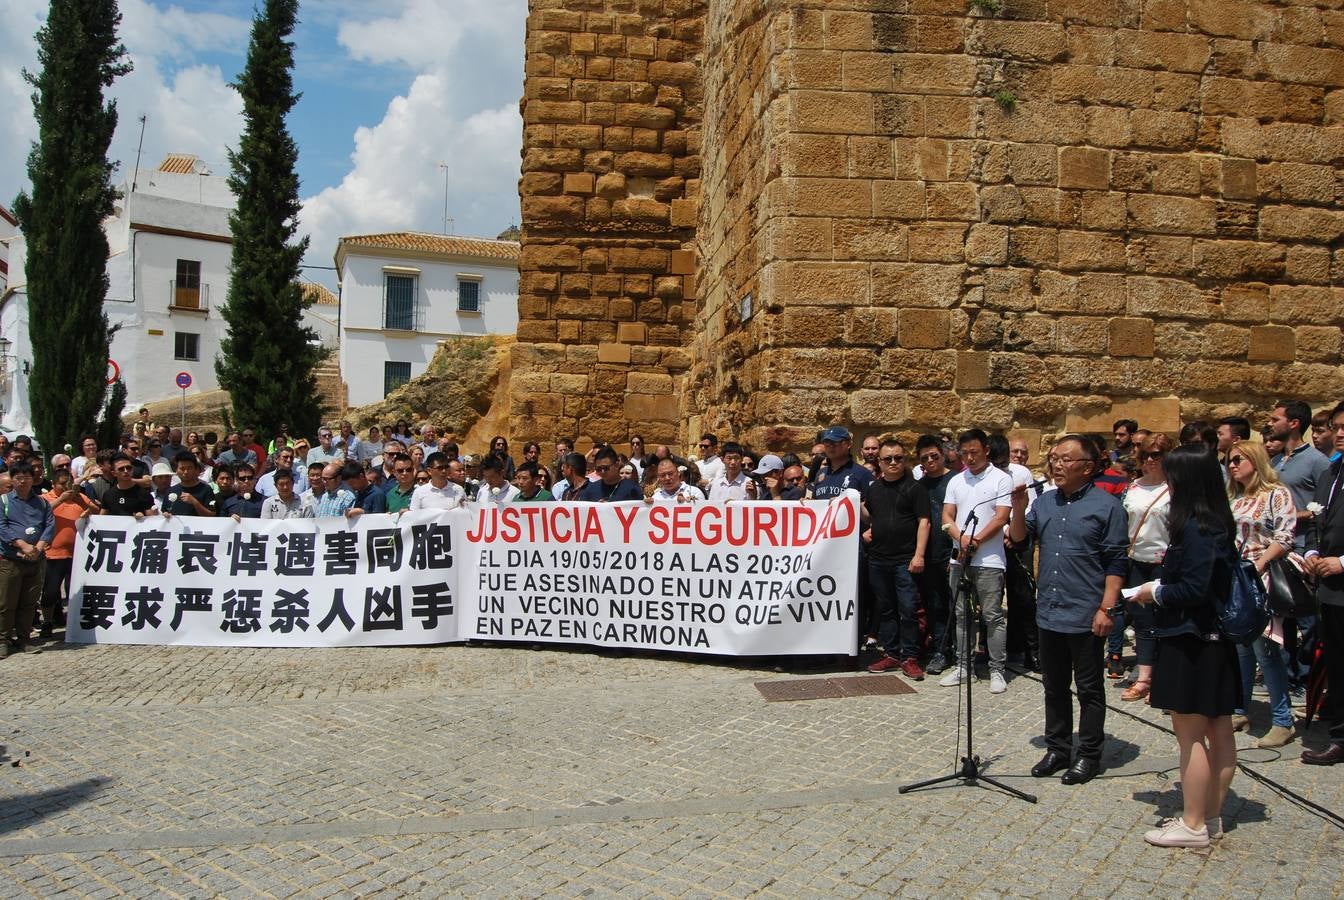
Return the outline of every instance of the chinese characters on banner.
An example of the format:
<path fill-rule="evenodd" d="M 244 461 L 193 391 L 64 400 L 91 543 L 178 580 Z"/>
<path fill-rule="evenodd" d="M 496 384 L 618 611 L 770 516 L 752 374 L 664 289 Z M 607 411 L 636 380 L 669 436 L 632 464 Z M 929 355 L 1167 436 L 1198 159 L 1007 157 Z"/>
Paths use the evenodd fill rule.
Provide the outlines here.
<path fill-rule="evenodd" d="M 67 637 L 72 642 L 304 647 L 436 644 L 471 639 L 571 643 L 735 655 L 851 653 L 855 645 L 859 498 L 852 492 L 831 502 L 669 505 L 619 504 L 521 504 L 328 520 L 134 519 L 95 516 L 77 540 Z"/>

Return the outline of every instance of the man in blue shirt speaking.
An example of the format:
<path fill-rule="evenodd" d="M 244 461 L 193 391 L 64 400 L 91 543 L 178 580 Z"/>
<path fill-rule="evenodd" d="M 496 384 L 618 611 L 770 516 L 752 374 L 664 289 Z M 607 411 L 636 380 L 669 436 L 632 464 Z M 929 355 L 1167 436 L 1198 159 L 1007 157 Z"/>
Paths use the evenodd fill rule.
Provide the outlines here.
<path fill-rule="evenodd" d="M 1065 784 L 1081 784 L 1098 775 L 1104 736 L 1105 701 L 1103 675 L 1104 640 L 1113 628 L 1112 618 L 1128 568 L 1126 514 L 1118 498 L 1094 486 L 1092 479 L 1100 464 L 1094 443 L 1077 435 L 1065 435 L 1056 442 L 1048 457 L 1048 472 L 1057 488 L 1040 496 L 1028 512 L 1025 485 L 1014 490 L 1009 532 L 1014 543 L 1034 538 L 1040 549 L 1037 589 L 1037 619 L 1045 708 L 1045 738 L 1048 751 L 1031 772 L 1034 777 L 1046 777 L 1067 768 L 1061 780 Z M 1080 707 L 1078 758 L 1070 764 L 1073 725 L 1070 680 L 1075 682 Z"/>

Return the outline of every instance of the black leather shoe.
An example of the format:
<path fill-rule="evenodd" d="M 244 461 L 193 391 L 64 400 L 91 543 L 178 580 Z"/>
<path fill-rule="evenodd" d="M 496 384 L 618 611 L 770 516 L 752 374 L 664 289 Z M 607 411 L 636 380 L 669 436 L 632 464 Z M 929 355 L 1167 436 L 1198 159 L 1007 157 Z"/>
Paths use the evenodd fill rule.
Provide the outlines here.
<path fill-rule="evenodd" d="M 1333 765 L 1344 761 L 1344 743 L 1332 743 L 1322 750 L 1303 750 L 1300 755 L 1301 762 L 1310 765 Z"/>
<path fill-rule="evenodd" d="M 1069 767 L 1069 757 L 1050 749 L 1031 770 L 1031 776 L 1038 778 L 1048 777 L 1060 771 Z"/>
<path fill-rule="evenodd" d="M 1100 772 L 1100 765 L 1098 761 L 1079 757 L 1061 777 L 1061 783 L 1067 785 L 1082 784 L 1094 778 Z"/>

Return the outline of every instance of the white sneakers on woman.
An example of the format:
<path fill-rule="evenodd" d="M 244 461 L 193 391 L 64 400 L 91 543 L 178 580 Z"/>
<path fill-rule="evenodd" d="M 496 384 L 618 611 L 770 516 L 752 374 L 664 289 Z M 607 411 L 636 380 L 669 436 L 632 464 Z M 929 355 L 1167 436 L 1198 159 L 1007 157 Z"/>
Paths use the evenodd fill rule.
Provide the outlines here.
<path fill-rule="evenodd" d="M 1147 842 L 1155 846 L 1191 848 L 1207 847 L 1211 841 L 1221 839 L 1222 833 L 1221 817 L 1207 819 L 1204 826 L 1196 830 L 1188 827 L 1180 816 L 1164 820 L 1158 827 L 1147 832 L 1144 837 Z"/>

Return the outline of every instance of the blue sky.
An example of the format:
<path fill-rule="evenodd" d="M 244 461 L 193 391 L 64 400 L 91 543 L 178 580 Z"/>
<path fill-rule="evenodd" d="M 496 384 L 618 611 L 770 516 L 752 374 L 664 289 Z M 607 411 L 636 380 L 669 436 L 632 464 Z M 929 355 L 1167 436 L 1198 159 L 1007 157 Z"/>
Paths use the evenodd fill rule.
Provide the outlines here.
<path fill-rule="evenodd" d="M 295 35 L 295 86 L 304 94 L 288 120 L 300 151 L 299 171 L 305 205 L 300 228 L 312 237 L 308 262 L 329 266 L 339 235 L 388 230 L 442 230 L 444 179 L 439 163 L 448 162 L 449 209 L 456 233 L 491 237 L 518 220 L 517 179 L 522 130 L 517 107 L 522 88 L 525 0 L 305 0 Z M 141 115 L 147 116 L 141 167 L 154 167 L 167 152 L 196 152 L 218 175 L 227 172 L 226 147 L 236 146 L 242 104 L 228 85 L 242 68 L 253 5 L 233 0 L 121 0 L 123 38 L 136 69 L 112 87 L 121 118 L 110 153 L 128 178 L 134 165 Z M 33 34 L 45 16 L 46 0 L 5 0 L 7 28 L 0 32 L 0 109 L 15 110 L 0 136 L 0 202 L 7 204 L 27 183 L 24 162 L 36 129 L 20 69 L 37 65 Z"/>

